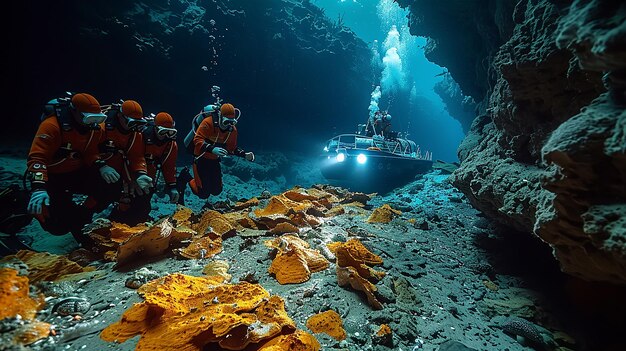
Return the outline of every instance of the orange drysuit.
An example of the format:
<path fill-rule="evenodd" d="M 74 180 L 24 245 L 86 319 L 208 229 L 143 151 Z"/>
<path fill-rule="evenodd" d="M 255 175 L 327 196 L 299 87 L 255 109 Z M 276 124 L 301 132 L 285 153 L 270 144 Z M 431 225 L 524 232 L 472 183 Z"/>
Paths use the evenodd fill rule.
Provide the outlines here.
<path fill-rule="evenodd" d="M 33 190 L 44 190 L 50 195 L 50 205 L 45 207 L 42 213 L 34 216 L 40 223 L 43 229 L 55 235 L 62 235 L 68 232 L 73 234 L 77 241 L 86 244 L 85 239 L 81 232 L 84 225 L 90 222 L 95 208 L 86 204 L 78 204 L 73 201 L 73 194 L 82 194 L 98 201 L 103 198 L 109 189 L 102 179 L 94 163 L 99 159 L 98 148 L 98 143 L 103 135 L 103 124 L 93 129 L 70 121 L 61 121 L 53 114 L 41 122 L 32 144 L 27 161 L 27 170 Z"/>
<path fill-rule="evenodd" d="M 150 130 L 152 126 L 142 132 L 142 134 L 145 145 L 145 158 L 147 165 L 147 170 L 148 176 L 152 178 L 156 185 L 157 179 L 156 175 L 158 167 L 162 172 L 168 189 L 176 188 L 176 164 L 178 148 L 176 141 L 172 140 L 164 141 L 159 141 L 154 134 L 154 130 Z M 133 226 L 150 220 L 151 205 L 152 193 L 130 198 L 127 208 L 123 210 L 113 210 L 110 219 Z"/>
<path fill-rule="evenodd" d="M 212 115 L 205 118 L 200 124 L 193 140 L 194 144 L 194 153 L 195 159 L 193 167 L 194 173 L 194 177 L 189 183 L 191 190 L 199 197 L 205 199 L 212 195 L 217 195 L 221 193 L 223 188 L 220 158 L 212 152 L 215 147 L 220 147 L 225 149 L 230 154 L 241 157 L 245 157 L 245 152 L 237 147 L 237 129 L 233 125 L 231 130 L 227 131 L 221 130 L 217 122 L 214 122 L 214 116 Z"/>
<path fill-rule="evenodd" d="M 27 161 L 27 165 L 33 189 L 45 188 L 49 173 L 56 174 L 69 173 L 94 164 L 99 158 L 98 145 L 103 135 L 103 124 L 96 130 L 91 129 L 77 125 L 68 130 L 63 130 L 56 116 L 52 115 L 41 122 L 30 149 Z"/>
<path fill-rule="evenodd" d="M 234 154 L 237 150 L 237 138 L 238 134 L 237 129 L 234 125 L 231 131 L 224 131 L 220 129 L 217 123 L 213 119 L 213 115 L 207 117 L 200 123 L 193 141 L 194 143 L 194 156 L 215 160 L 219 157 L 211 152 L 214 147 L 221 147 L 227 150 L 230 154 Z"/>
<path fill-rule="evenodd" d="M 100 146 L 101 158 L 106 161 L 107 165 L 115 169 L 125 181 L 129 182 L 136 179 L 138 173 L 147 173 L 147 165 L 144 156 L 144 143 L 141 133 L 137 132 L 124 132 L 113 126 L 107 125 L 103 141 Z"/>
<path fill-rule="evenodd" d="M 147 163 L 147 170 L 148 174 L 156 183 L 156 172 L 159 165 L 164 178 L 165 182 L 168 187 L 176 187 L 176 165 L 178 149 L 177 142 L 172 140 L 161 144 L 156 142 L 150 143 L 146 143 L 145 150 L 145 159 Z"/>

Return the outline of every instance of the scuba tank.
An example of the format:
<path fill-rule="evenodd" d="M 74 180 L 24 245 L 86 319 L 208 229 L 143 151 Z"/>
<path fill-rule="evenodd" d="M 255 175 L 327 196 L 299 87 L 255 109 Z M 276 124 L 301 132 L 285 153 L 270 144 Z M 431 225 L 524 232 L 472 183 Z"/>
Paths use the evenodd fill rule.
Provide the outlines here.
<path fill-rule="evenodd" d="M 189 153 L 193 155 L 194 151 L 194 147 L 193 140 L 196 134 L 197 129 L 201 123 L 203 119 L 214 113 L 217 113 L 220 109 L 222 103 L 222 99 L 218 96 L 221 90 L 221 87 L 215 85 L 211 87 L 211 96 L 215 99 L 215 103 L 205 106 L 201 112 L 194 116 L 192 120 L 192 124 L 190 132 L 185 136 L 184 140 L 184 144 L 185 150 Z"/>
<path fill-rule="evenodd" d="M 192 124 L 191 129 L 184 139 L 184 143 L 185 149 L 188 153 L 193 154 L 194 152 L 194 145 L 193 140 L 196 134 L 196 132 L 203 119 L 219 111 L 220 105 L 206 105 L 201 112 L 194 116 L 192 120 Z"/>

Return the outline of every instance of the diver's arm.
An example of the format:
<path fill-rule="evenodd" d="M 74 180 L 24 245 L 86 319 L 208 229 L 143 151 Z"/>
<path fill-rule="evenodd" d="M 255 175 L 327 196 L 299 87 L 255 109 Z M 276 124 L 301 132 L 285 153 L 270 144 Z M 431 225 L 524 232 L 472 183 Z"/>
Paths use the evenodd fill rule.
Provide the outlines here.
<path fill-rule="evenodd" d="M 249 161 L 254 162 L 255 158 L 255 156 L 253 152 L 248 152 L 239 147 L 235 145 L 233 146 L 234 148 L 232 154 L 239 157 L 244 158 Z"/>
<path fill-rule="evenodd" d="M 133 144 L 128 151 L 128 159 L 131 171 L 135 172 L 136 176 L 147 174 L 147 164 L 145 160 L 145 146 L 143 141 L 143 137 L 141 133 L 136 132 L 135 139 Z"/>
<path fill-rule="evenodd" d="M 41 123 L 33 140 L 27 161 L 27 175 L 31 182 L 31 186 L 33 190 L 38 189 L 44 189 L 48 179 L 47 168 L 53 159 L 54 155 L 61 146 L 61 131 L 59 126 L 56 122 L 56 118 L 48 118 Z"/>
<path fill-rule="evenodd" d="M 161 166 L 162 171 L 167 188 L 176 188 L 176 162 L 177 158 L 178 148 L 176 141 L 172 141 L 170 146 L 162 157 Z"/>
<path fill-rule="evenodd" d="M 214 145 L 210 140 L 212 125 L 212 117 L 208 117 L 203 120 L 198 128 L 193 140 L 194 146 L 194 155 L 198 156 L 199 155 L 205 152 L 209 152 L 209 153 L 213 151 Z"/>

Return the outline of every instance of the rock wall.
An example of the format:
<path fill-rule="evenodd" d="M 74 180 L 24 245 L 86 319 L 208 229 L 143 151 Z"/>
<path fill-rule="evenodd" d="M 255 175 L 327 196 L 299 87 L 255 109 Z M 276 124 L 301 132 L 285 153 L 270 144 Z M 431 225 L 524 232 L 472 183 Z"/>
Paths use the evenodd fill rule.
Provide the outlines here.
<path fill-rule="evenodd" d="M 546 1 L 542 0 L 500 1 L 496 11 L 495 4 L 469 9 L 471 0 L 457 10 L 452 5 L 443 10 L 434 8 L 434 0 L 398 1 L 420 15 L 410 18 L 415 35 L 432 35 L 435 49 L 429 58 L 448 69 L 465 93 L 482 100 L 480 112 L 459 150 L 462 165 L 453 176 L 453 183 L 467 195 L 473 205 L 493 218 L 522 231 L 534 233 L 552 247 L 563 271 L 587 280 L 626 284 L 626 120 L 624 88 L 626 84 L 626 4 L 607 0 Z M 458 42 L 474 42 L 478 38 L 486 41 L 474 51 L 464 51 Z M 480 77 L 474 85 L 467 78 L 474 73 Z M 488 62 L 487 69 L 475 64 L 484 60 Z"/>
<path fill-rule="evenodd" d="M 210 91 L 212 85 L 222 86 L 221 97 L 235 103 L 243 112 L 240 128 L 242 147 L 311 149 L 311 141 L 321 143 L 336 130 L 352 130 L 366 111 L 371 90 L 370 53 L 366 44 L 340 23 L 329 21 L 321 10 L 306 1 L 271 0 L 258 1 L 238 0 L 205 0 L 83 1 L 73 0 L 60 3 L 30 2 L 10 5 L 22 7 L 10 12 L 18 17 L 14 28 L 23 42 L 17 48 L 16 86 L 22 86 L 17 96 L 28 111 L 19 111 L 11 122 L 20 130 L 26 129 L 30 139 L 44 102 L 68 90 L 89 90 L 104 104 L 121 99 L 137 99 L 148 112 L 169 111 L 177 120 L 179 128 L 186 129 L 191 118 L 206 104 L 213 102 Z M 285 121 L 289 121 L 290 133 L 284 130 Z"/>
<path fill-rule="evenodd" d="M 449 74 L 445 74 L 444 79 L 437 83 L 433 89 L 441 98 L 444 103 L 449 114 L 460 122 L 464 132 L 467 133 L 475 117 L 476 103 L 472 97 L 463 95 L 459 85 Z"/>

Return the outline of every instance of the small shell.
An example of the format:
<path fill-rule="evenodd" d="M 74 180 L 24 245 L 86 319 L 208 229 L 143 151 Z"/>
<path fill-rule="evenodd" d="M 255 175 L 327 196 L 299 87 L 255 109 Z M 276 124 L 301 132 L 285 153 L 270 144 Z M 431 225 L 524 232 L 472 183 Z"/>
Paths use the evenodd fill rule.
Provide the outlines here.
<path fill-rule="evenodd" d="M 62 300 L 55 304 L 52 311 L 62 316 L 75 315 L 82 315 L 88 312 L 91 306 L 90 302 L 85 299 L 76 297 L 71 297 Z"/>
<path fill-rule="evenodd" d="M 125 281 L 125 286 L 133 289 L 137 289 L 147 282 L 158 278 L 159 274 L 155 271 L 151 271 L 144 267 L 144 268 L 138 270 L 130 277 Z"/>
<path fill-rule="evenodd" d="M 139 279 L 135 277 L 129 277 L 125 282 L 125 286 L 132 289 L 137 289 L 142 286 L 145 282 L 143 279 Z"/>

